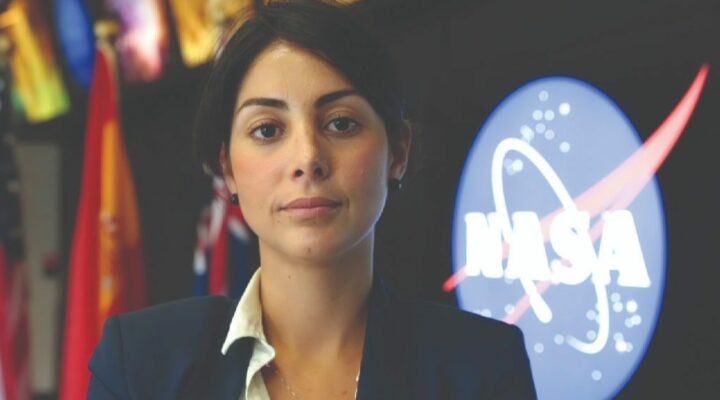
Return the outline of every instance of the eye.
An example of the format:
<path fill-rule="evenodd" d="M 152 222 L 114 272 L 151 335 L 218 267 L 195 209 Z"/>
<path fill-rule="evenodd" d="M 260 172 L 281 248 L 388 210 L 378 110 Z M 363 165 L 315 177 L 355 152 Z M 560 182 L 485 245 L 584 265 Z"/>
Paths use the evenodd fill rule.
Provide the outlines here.
<path fill-rule="evenodd" d="M 348 117 L 338 117 L 331 120 L 327 125 L 327 129 L 328 129 L 334 132 L 345 133 L 351 132 L 356 130 L 359 126 L 358 122 Z"/>
<path fill-rule="evenodd" d="M 254 138 L 265 141 L 271 140 L 276 138 L 280 134 L 280 129 L 277 125 L 269 123 L 263 123 L 252 130 L 250 134 Z"/>

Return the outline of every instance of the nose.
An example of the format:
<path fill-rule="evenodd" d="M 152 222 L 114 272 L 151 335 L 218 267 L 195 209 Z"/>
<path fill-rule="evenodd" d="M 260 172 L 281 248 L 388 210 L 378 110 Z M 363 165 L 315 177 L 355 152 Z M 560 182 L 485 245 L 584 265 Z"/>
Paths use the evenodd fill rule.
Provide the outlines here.
<path fill-rule="evenodd" d="M 311 181 L 320 181 L 326 179 L 330 173 L 329 149 L 321 136 L 312 125 L 306 124 L 303 129 L 298 130 L 292 151 L 297 155 L 295 158 L 295 165 L 293 169 L 293 179 L 303 179 Z"/>

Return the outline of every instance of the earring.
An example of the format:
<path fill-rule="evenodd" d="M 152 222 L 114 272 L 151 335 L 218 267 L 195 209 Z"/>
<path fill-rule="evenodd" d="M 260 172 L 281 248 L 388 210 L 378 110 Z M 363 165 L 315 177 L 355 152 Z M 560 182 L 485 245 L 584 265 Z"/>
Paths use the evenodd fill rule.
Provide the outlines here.
<path fill-rule="evenodd" d="M 230 199 L 229 198 L 231 204 L 238 205 L 239 203 L 239 199 L 237 194 L 236 193 L 232 193 L 234 194 L 231 194 Z"/>
<path fill-rule="evenodd" d="M 388 183 L 389 187 L 393 190 L 398 191 L 402 189 L 402 184 L 400 180 L 395 178 L 390 178 L 388 181 Z"/>

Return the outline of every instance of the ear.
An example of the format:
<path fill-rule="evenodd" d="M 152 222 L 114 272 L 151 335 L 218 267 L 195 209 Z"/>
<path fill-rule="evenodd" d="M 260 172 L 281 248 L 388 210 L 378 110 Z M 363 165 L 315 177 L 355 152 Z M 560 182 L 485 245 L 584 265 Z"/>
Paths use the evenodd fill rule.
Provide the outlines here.
<path fill-rule="evenodd" d="M 227 149 L 225 144 L 223 143 L 220 150 L 218 157 L 219 165 L 220 165 L 223 178 L 228 189 L 232 193 L 237 193 L 237 190 L 235 182 L 231 164 L 229 158 L 229 152 Z"/>
<path fill-rule="evenodd" d="M 402 179 L 402 178 L 406 171 L 409 159 L 409 154 L 412 142 L 412 132 L 410 123 L 406 120 L 403 120 L 401 126 L 398 141 L 390 148 L 390 163 L 389 178 Z"/>

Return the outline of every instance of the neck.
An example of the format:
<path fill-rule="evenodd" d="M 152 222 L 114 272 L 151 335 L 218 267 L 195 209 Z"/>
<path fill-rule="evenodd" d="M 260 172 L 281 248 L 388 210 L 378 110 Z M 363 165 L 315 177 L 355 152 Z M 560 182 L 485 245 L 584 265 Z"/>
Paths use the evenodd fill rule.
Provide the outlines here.
<path fill-rule="evenodd" d="M 351 250 L 336 258 L 319 260 L 301 260 L 285 257 L 260 244 L 262 267 L 260 273 L 260 296 L 263 312 L 263 323 L 266 336 L 279 353 L 300 359 L 345 358 L 359 356 L 364 340 L 368 298 L 373 278 L 372 258 L 373 250 L 373 233 Z"/>

